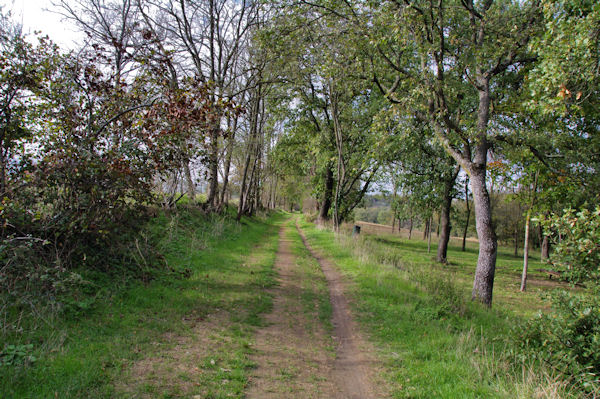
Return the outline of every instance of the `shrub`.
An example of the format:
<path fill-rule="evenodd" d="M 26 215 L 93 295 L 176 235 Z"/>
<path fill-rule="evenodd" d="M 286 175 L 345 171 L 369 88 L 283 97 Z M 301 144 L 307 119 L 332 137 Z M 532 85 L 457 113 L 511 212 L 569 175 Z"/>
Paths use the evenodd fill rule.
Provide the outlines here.
<path fill-rule="evenodd" d="M 558 269 L 564 271 L 566 278 L 575 283 L 598 279 L 600 275 L 600 206 L 593 211 L 583 209 L 579 211 L 568 209 L 561 215 L 554 214 L 550 217 L 540 220 L 548 236 L 553 236 L 555 250 L 550 259 L 551 263 Z"/>
<path fill-rule="evenodd" d="M 571 383 L 586 392 L 592 394 L 600 392 L 600 289 L 596 287 L 591 295 L 585 294 L 573 294 L 560 290 L 553 293 L 550 298 L 554 312 L 549 314 L 541 313 L 533 319 L 517 327 L 512 335 L 516 345 L 522 355 L 534 358 L 548 364 L 562 374 L 570 378 Z"/>

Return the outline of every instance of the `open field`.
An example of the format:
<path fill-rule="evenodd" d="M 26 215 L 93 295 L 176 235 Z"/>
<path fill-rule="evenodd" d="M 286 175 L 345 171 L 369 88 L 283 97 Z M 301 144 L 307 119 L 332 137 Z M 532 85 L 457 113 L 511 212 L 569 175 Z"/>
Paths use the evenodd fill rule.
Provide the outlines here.
<path fill-rule="evenodd" d="M 353 224 L 361 226 L 361 231 L 370 234 L 384 235 L 389 234 L 396 235 L 405 238 L 409 238 L 409 230 L 404 228 L 398 229 L 396 226 L 392 232 L 392 226 L 368 222 L 362 221 L 358 221 Z M 417 238 L 422 236 L 423 232 L 416 229 L 413 229 L 411 238 Z M 477 243 L 478 241 L 476 237 L 467 237 L 466 241 L 468 242 Z M 451 241 L 458 241 L 462 244 L 462 237 L 451 236 Z"/>
<path fill-rule="evenodd" d="M 361 232 L 364 239 L 364 250 L 373 252 L 376 257 L 377 252 L 382 252 L 381 259 L 385 262 L 387 257 L 394 259 L 401 264 L 419 265 L 443 273 L 451 273 L 453 281 L 463 288 L 464 294 L 468 296 L 472 287 L 474 272 L 478 254 L 478 243 L 476 238 L 468 238 L 465 253 L 461 250 L 462 238 L 452 236 L 449 244 L 448 265 L 444 266 L 440 265 L 435 262 L 437 243 L 436 235 L 432 233 L 431 252 L 427 252 L 427 241 L 422 239 L 422 231 L 413 230 L 412 239 L 408 240 L 408 230 L 402 229 L 400 233 L 391 234 L 391 226 L 382 225 L 364 222 L 357 222 L 361 227 Z M 541 300 L 541 294 L 555 288 L 572 289 L 570 285 L 550 278 L 544 271 L 550 267 L 539 259 L 539 251 L 530 251 L 527 290 L 524 294 L 520 290 L 523 261 L 522 249 L 519 256 L 514 256 L 513 248 L 499 246 L 496 270 L 494 297 L 494 307 L 500 309 L 526 316 L 530 316 L 541 310 L 547 310 L 547 304 Z M 350 225 L 345 226 L 346 233 L 350 231 Z"/>

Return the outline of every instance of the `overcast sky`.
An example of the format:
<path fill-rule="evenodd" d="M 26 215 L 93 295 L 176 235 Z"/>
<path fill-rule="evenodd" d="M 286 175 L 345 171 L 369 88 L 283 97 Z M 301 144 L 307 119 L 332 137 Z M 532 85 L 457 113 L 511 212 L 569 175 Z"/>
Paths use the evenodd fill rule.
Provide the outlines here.
<path fill-rule="evenodd" d="M 52 0 L 0 0 L 0 4 L 5 12 L 7 10 L 12 10 L 13 19 L 18 22 L 22 22 L 25 33 L 33 33 L 34 30 L 38 30 L 49 36 L 52 40 L 63 48 L 68 49 L 74 48 L 74 42 L 83 37 L 69 21 L 64 21 L 64 18 L 51 10 L 57 10 L 52 4 Z"/>

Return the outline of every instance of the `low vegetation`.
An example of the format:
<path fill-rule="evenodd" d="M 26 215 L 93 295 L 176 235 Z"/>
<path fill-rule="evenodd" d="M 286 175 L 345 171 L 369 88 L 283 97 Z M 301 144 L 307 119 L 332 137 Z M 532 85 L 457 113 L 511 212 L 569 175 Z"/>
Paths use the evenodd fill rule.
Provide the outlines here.
<path fill-rule="evenodd" d="M 63 304 L 16 313 L 12 307 L 17 305 L 2 292 L 3 322 L 0 376 L 0 394 L 3 398 L 76 397 L 128 397 L 132 395 L 153 398 L 159 392 L 174 395 L 184 392 L 218 396 L 222 393 L 241 395 L 247 379 L 249 344 L 254 328 L 262 323 L 258 315 L 271 307 L 271 300 L 265 289 L 273 284 L 272 269 L 277 241 L 277 225 L 283 216 L 276 213 L 268 219 L 248 219 L 242 224 L 236 223 L 232 216 L 207 216 L 197 210 L 183 208 L 173 212 L 161 212 L 146 225 L 146 232 L 156 243 L 156 250 L 163 254 L 166 268 L 156 272 L 151 280 L 127 279 L 117 273 L 113 275 L 82 273 L 79 285 L 86 288 L 67 291 L 72 303 L 68 312 Z M 191 360 L 192 365 L 184 370 L 177 369 L 176 359 L 182 360 L 186 342 L 200 338 L 214 340 Z M 170 373 L 159 375 L 153 374 L 152 364 L 170 364 Z M 171 353 L 166 357 L 160 357 L 162 352 Z"/>
<path fill-rule="evenodd" d="M 519 260 L 507 249 L 501 250 L 498 261 L 499 266 L 495 292 L 495 308 L 489 312 L 470 301 L 470 278 L 473 272 L 473 258 L 477 255 L 473 243 L 467 253 L 460 251 L 460 242 L 449 247 L 450 266 L 436 264 L 434 254 L 427 251 L 427 242 L 420 240 L 400 238 L 396 235 L 363 234 L 355 238 L 348 233 L 338 235 L 305 222 L 301 225 L 312 244 L 336 262 L 345 275 L 353 281 L 352 294 L 356 311 L 365 329 L 380 349 L 381 356 L 386 359 L 386 374 L 388 383 L 394 388 L 394 397 L 403 398 L 467 398 L 471 397 L 526 398 L 536 397 L 549 398 L 583 397 L 572 374 L 540 358 L 540 354 L 551 352 L 542 347 L 526 346 L 526 337 L 517 332 L 516 326 L 520 326 L 541 311 L 547 313 L 549 305 L 541 299 L 540 294 L 550 292 L 555 288 L 570 289 L 568 284 L 550 282 L 547 277 L 535 269 L 543 267 L 542 263 L 534 262 L 530 292 L 519 293 Z"/>
<path fill-rule="evenodd" d="M 333 259 L 351 280 L 357 313 L 387 361 L 387 377 L 397 397 L 600 397 L 600 245 L 600 3 L 588 0 L 397 0 L 371 1 L 105 0 L 57 0 L 49 7 L 82 36 L 69 52 L 33 27 L 24 27 L 15 2 L 0 7 L 0 397 L 243 396 L 247 383 L 252 336 L 270 305 L 277 230 L 288 216 L 276 209 L 311 213 L 319 226 L 332 226 L 335 233 L 303 223 L 312 243 Z M 319 302 L 318 318 L 326 324 L 325 287 L 315 263 L 299 263 L 300 274 L 314 278 L 301 301 L 305 310 Z M 349 238 L 342 226 L 355 217 L 409 229 L 409 237 L 386 233 Z M 295 255 L 307 256 L 293 235 Z M 24 12 L 42 12 L 32 0 Z"/>

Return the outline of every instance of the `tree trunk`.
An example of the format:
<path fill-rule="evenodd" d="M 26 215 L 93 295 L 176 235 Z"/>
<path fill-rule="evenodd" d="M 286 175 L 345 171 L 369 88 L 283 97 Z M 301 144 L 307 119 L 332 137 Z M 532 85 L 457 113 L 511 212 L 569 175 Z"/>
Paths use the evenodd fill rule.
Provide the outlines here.
<path fill-rule="evenodd" d="M 550 237 L 548 237 L 545 233 L 544 235 L 544 230 L 540 225 L 540 234 L 542 235 L 542 239 L 540 243 L 540 249 L 541 255 L 540 257 L 542 261 L 547 259 L 550 258 Z M 548 216 L 549 212 L 546 212 L 546 216 Z"/>
<path fill-rule="evenodd" d="M 392 220 L 392 234 L 394 233 L 395 227 L 396 216 L 396 211 L 397 185 L 397 179 L 395 179 L 392 175 L 393 185 L 393 196 L 391 204 Z M 400 234 L 400 219 L 398 216 L 398 231 Z"/>
<path fill-rule="evenodd" d="M 451 229 L 450 216 L 453 196 L 452 194 L 456 179 L 460 170 L 460 166 L 456 166 L 452 174 L 446 176 L 444 190 L 444 195 L 441 212 L 440 213 L 438 227 L 438 239 L 439 237 L 437 255 L 437 261 L 441 263 L 447 263 L 447 252 Z"/>
<path fill-rule="evenodd" d="M 229 134 L 227 146 L 227 154 L 225 163 L 224 168 L 224 172 L 223 185 L 220 198 L 220 207 L 227 203 L 226 199 L 226 195 L 228 188 L 229 178 L 233 148 L 237 126 L 238 119 L 236 115 L 233 122 L 233 128 Z"/>
<path fill-rule="evenodd" d="M 345 180 L 345 171 L 343 147 L 343 139 L 339 120 L 338 101 L 338 96 L 336 92 L 334 92 L 332 85 L 330 85 L 331 111 L 333 123 L 333 128 L 336 142 L 337 158 L 336 183 L 334 202 L 334 230 L 339 233 L 340 224 L 341 220 L 340 216 L 341 194 L 342 184 Z"/>
<path fill-rule="evenodd" d="M 531 197 L 529 207 L 526 214 L 525 234 L 524 241 L 524 258 L 521 285 L 520 289 L 522 292 L 526 290 L 527 275 L 528 269 L 529 247 L 530 224 L 531 218 L 531 212 L 535 202 L 537 190 L 539 171 L 536 172 L 533 189 L 531 193 Z"/>
<path fill-rule="evenodd" d="M 252 197 L 255 180 L 256 165 L 257 161 L 255 158 L 253 162 L 248 184 L 244 196 L 244 201 L 242 205 L 242 213 L 246 213 L 252 215 L 252 211 L 251 206 L 253 202 L 253 198 Z"/>
<path fill-rule="evenodd" d="M 411 216 L 410 220 L 409 231 L 408 239 L 410 240 L 412 235 L 413 225 L 413 219 Z"/>
<path fill-rule="evenodd" d="M 254 93 L 250 117 L 250 129 L 246 157 L 243 171 L 240 191 L 240 195 L 236 220 L 240 221 L 245 210 L 246 200 L 248 171 L 249 167 L 256 143 L 258 127 L 258 113 L 260 108 L 259 104 L 260 100 L 260 85 L 259 85 L 256 92 Z"/>
<path fill-rule="evenodd" d="M 530 224 L 531 214 L 531 207 L 527 212 L 526 216 L 525 231 L 524 242 L 523 269 L 521 283 L 520 291 L 523 292 L 526 290 L 527 277 L 528 269 L 529 245 Z"/>
<path fill-rule="evenodd" d="M 549 258 L 550 244 L 548 235 L 544 235 L 542 240 L 541 249 L 541 260 L 545 260 Z"/>
<path fill-rule="evenodd" d="M 6 158 L 8 158 L 8 153 L 5 154 L 4 146 L 0 146 L 0 195 L 7 196 L 8 192 L 8 188 L 7 173 L 6 171 L 7 167 L 6 162 L 7 164 Z M 1 140 L 0 143 L 4 144 L 4 140 Z"/>
<path fill-rule="evenodd" d="M 333 170 L 328 163 L 325 178 L 325 190 L 323 194 L 323 198 L 320 207 L 319 215 L 317 221 L 320 224 L 324 223 L 325 221 L 329 219 L 329 211 L 331 207 L 332 203 L 333 190 L 334 186 L 334 177 Z"/>
<path fill-rule="evenodd" d="M 445 190 L 443 203 L 440 215 L 440 227 L 438 231 L 440 231 L 437 252 L 437 256 L 436 261 L 442 263 L 447 263 L 447 252 L 450 235 L 451 226 L 450 223 L 450 215 L 452 198 L 450 190 Z"/>
<path fill-rule="evenodd" d="M 427 231 L 427 235 L 428 253 L 432 252 L 431 251 L 431 227 L 432 217 L 430 217 L 428 223 Z"/>
<path fill-rule="evenodd" d="M 465 182 L 465 189 L 466 209 L 467 213 L 465 225 L 463 233 L 462 248 L 463 253 L 466 249 L 466 241 L 467 235 L 470 219 L 470 207 L 468 195 L 468 178 Z"/>
<path fill-rule="evenodd" d="M 189 199 L 189 200 L 192 204 L 195 200 L 195 186 L 191 175 L 191 171 L 189 165 L 189 160 L 185 160 L 183 164 L 186 182 L 187 188 L 187 192 Z"/>
<path fill-rule="evenodd" d="M 207 201 L 207 205 L 210 210 L 215 210 L 218 191 L 218 139 L 220 127 L 216 127 L 212 127 L 210 131 L 209 156 L 209 191 Z"/>
<path fill-rule="evenodd" d="M 486 187 L 485 174 L 485 163 L 477 165 L 473 165 L 470 175 L 471 181 L 471 186 L 474 202 L 476 221 L 476 227 L 479 243 L 479 252 L 472 293 L 472 299 L 477 300 L 491 308 L 497 251 L 497 239 L 492 222 L 491 207 L 490 198 Z"/>
<path fill-rule="evenodd" d="M 518 242 L 519 244 L 518 238 L 519 234 L 518 225 L 515 226 L 514 237 L 514 256 L 517 257 L 518 255 Z"/>

